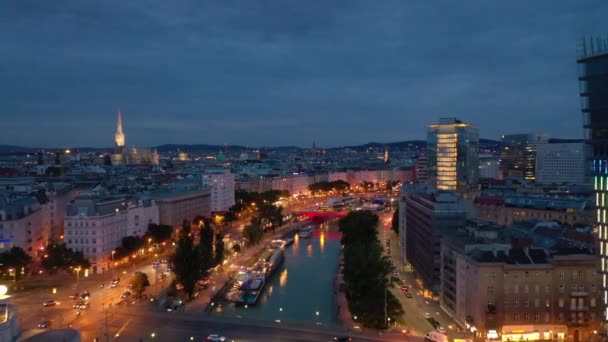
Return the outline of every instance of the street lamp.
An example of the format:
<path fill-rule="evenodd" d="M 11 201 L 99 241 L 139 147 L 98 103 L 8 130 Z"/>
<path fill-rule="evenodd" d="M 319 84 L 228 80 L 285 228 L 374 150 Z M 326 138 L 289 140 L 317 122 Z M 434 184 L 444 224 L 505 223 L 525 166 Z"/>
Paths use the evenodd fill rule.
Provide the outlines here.
<path fill-rule="evenodd" d="M 76 272 L 77 276 L 77 284 L 79 281 L 79 272 L 81 271 L 81 267 L 79 266 L 73 270 L 77 271 Z"/>
<path fill-rule="evenodd" d="M 114 262 L 114 254 L 117 252 L 114 250 L 112 250 L 111 255 L 112 262 Z"/>

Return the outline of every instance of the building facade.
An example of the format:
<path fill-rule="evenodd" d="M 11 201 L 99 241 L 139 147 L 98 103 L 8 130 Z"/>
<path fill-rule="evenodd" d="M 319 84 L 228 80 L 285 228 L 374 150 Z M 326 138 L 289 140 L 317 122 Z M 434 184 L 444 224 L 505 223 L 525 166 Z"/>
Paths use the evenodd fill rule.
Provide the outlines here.
<path fill-rule="evenodd" d="M 537 154 L 536 150 L 538 145 L 547 143 L 549 137 L 545 134 L 539 133 L 529 133 L 527 134 L 520 134 L 502 135 L 501 138 L 503 146 L 501 153 L 501 166 L 504 177 L 514 177 L 521 178 L 527 181 L 535 181 L 536 177 L 536 158 Z"/>
<path fill-rule="evenodd" d="M 106 199 L 95 196 L 85 195 L 77 198 L 67 207 L 65 219 L 65 242 L 67 247 L 77 251 L 81 251 L 90 262 L 94 273 L 101 273 L 109 269 L 113 250 L 122 245 L 122 238 L 129 236 L 140 236 L 146 233 L 149 224 L 159 222 L 159 209 L 155 201 L 138 199 Z"/>
<path fill-rule="evenodd" d="M 602 285 L 603 311 L 603 319 L 604 325 L 608 324 L 608 287 L 606 278 L 608 274 L 608 221 L 606 217 L 608 206 L 606 199 L 608 192 L 608 65 L 608 49 L 606 44 L 599 44 L 596 39 L 592 38 L 588 40 L 582 40 L 579 53 L 579 57 L 577 61 L 579 69 L 579 84 L 586 143 L 588 147 L 588 159 L 587 163 L 596 196 L 595 208 L 598 214 L 594 218 L 597 237 L 598 250 L 601 258 L 600 269 L 602 281 L 597 281 Z"/>
<path fill-rule="evenodd" d="M 211 214 L 211 191 L 208 189 L 193 189 L 189 190 L 160 192 L 152 194 L 152 197 L 156 202 L 159 208 L 159 223 L 176 228 L 181 226 L 184 220 L 191 222 L 199 215 L 209 217 Z"/>
<path fill-rule="evenodd" d="M 404 201 L 404 223 L 403 230 L 405 234 L 406 257 L 408 262 L 416 271 L 428 295 L 433 296 L 439 293 L 440 277 L 440 241 L 443 231 L 456 230 L 464 225 L 466 218 L 466 213 L 459 204 L 457 196 L 453 193 L 447 192 L 434 192 L 421 190 L 417 186 L 406 190 Z"/>
<path fill-rule="evenodd" d="M 531 196 L 521 195 L 512 195 L 508 196 L 480 196 L 474 199 L 475 210 L 477 219 L 481 220 L 494 222 L 503 226 L 507 226 L 519 221 L 534 219 L 549 221 L 556 221 L 564 224 L 573 225 L 584 225 L 589 223 L 592 218 L 592 214 L 587 205 L 587 201 L 582 199 L 559 199 L 548 197 Z"/>
<path fill-rule="evenodd" d="M 479 140 L 478 131 L 475 126 L 463 122 L 455 118 L 441 118 L 439 124 L 428 125 L 427 145 L 429 185 L 439 190 L 454 191 L 462 196 L 469 197 L 478 188 L 479 168 Z"/>
<path fill-rule="evenodd" d="M 211 212 L 217 213 L 229 211 L 227 210 L 235 204 L 235 180 L 234 175 L 228 170 L 218 170 L 216 171 L 207 171 L 201 175 L 202 186 L 211 189 Z"/>
<path fill-rule="evenodd" d="M 579 143 L 559 143 L 539 144 L 536 148 L 536 183 L 543 184 L 555 184 L 572 183 L 581 184 L 587 182 L 585 162 L 584 143 Z"/>
<path fill-rule="evenodd" d="M 489 154 L 480 154 L 479 159 L 479 177 L 489 179 L 501 179 L 500 166 L 499 158 L 493 155 Z"/>
<path fill-rule="evenodd" d="M 8 251 L 12 246 L 17 246 L 25 250 L 31 256 L 35 258 L 38 251 L 43 249 L 51 237 L 50 209 L 46 196 L 37 196 L 31 194 L 15 198 L 7 197 L 0 197 L 0 252 Z"/>

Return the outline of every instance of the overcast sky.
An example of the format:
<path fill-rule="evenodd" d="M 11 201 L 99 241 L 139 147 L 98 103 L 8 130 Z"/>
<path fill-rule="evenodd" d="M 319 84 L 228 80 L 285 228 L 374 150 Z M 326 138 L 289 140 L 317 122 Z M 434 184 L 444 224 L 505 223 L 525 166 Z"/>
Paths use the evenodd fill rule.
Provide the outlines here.
<path fill-rule="evenodd" d="M 578 94 L 576 52 L 579 37 L 586 35 L 608 35 L 608 0 L 487 1 L 400 1 L 229 0 L 207 1 L 108 1 L 56 1 L 0 0 L 0 144 L 58 147 L 91 146 L 112 146 L 118 106 L 122 109 L 127 146 L 142 146 L 175 143 L 243 144 L 251 146 L 310 145 L 314 139 L 320 147 L 426 138 L 426 125 L 446 116 L 455 116 L 479 126 L 481 138 L 498 138 L 500 134 L 537 131 L 564 138 L 582 138 L 582 124 Z"/>

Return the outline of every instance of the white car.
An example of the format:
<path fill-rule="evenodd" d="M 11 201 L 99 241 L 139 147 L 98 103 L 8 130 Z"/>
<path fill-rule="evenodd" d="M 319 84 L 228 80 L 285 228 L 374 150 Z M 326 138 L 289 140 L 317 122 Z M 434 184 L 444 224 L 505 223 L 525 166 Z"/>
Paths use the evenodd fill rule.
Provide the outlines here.
<path fill-rule="evenodd" d="M 212 335 L 207 336 L 207 341 L 214 341 L 223 342 L 227 339 L 223 336 L 221 336 L 217 334 L 210 334 Z"/>
<path fill-rule="evenodd" d="M 431 318 L 432 317 L 430 313 L 424 313 L 424 317 L 427 319 Z"/>
<path fill-rule="evenodd" d="M 438 326 L 436 329 L 436 331 L 442 334 L 446 334 L 447 333 L 445 328 L 441 326 Z"/>

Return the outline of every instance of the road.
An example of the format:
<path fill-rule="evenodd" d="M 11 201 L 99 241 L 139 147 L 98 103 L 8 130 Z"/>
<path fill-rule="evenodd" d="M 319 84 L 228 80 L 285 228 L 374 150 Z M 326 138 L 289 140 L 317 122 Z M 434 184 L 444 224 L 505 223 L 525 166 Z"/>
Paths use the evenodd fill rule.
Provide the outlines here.
<path fill-rule="evenodd" d="M 450 339 L 457 337 L 461 338 L 463 337 L 470 338 L 470 335 L 460 331 L 458 325 L 439 307 L 439 303 L 423 297 L 423 289 L 417 284 L 413 271 L 407 271 L 403 265 L 398 236 L 391 228 L 392 213 L 384 213 L 380 215 L 381 229 L 379 237 L 386 248 L 386 241 L 390 239 L 390 259 L 398 270 L 398 276 L 410 287 L 408 291 L 412 296 L 412 298 L 407 298 L 404 292 L 398 286 L 390 290 L 393 294 L 400 302 L 405 311 L 404 318 L 411 333 L 418 336 L 422 336 L 434 329 L 433 325 L 424 317 L 426 313 L 430 314 L 441 326 L 445 328 Z"/>
<path fill-rule="evenodd" d="M 216 333 L 226 337 L 228 341 L 316 341 L 331 341 L 334 337 L 348 333 L 343 330 L 312 326 L 287 325 L 273 322 L 248 320 L 238 320 L 206 315 L 196 315 L 180 312 L 165 313 L 161 312 L 141 312 L 128 309 L 109 314 L 108 323 L 108 335 L 115 341 L 202 341 L 208 334 Z M 351 332 L 350 336 L 356 341 L 422 341 L 422 337 L 408 337 L 397 334 L 384 334 Z M 105 322 L 100 322 L 98 330 L 100 341 L 105 341 Z M 91 341 L 88 337 L 83 337 L 83 341 Z"/>
<path fill-rule="evenodd" d="M 49 319 L 52 323 L 52 327 L 57 328 L 71 326 L 82 331 L 84 341 L 87 336 L 92 339 L 93 332 L 90 328 L 97 325 L 105 319 L 105 310 L 109 309 L 111 314 L 123 310 L 136 309 L 140 311 L 147 310 L 150 306 L 148 300 L 135 301 L 135 295 L 130 296 L 130 301 L 121 302 L 121 295 L 127 291 L 128 280 L 135 270 L 118 272 L 115 276 L 122 278 L 117 288 L 111 288 L 108 281 L 100 289 L 101 282 L 87 282 L 83 285 L 76 283 L 74 287 L 68 286 L 62 289 L 58 289 L 57 293 L 48 295 L 32 295 L 16 296 L 15 301 L 19 310 L 21 329 L 25 335 L 40 332 L 36 325 L 42 321 Z M 156 272 L 152 265 L 148 264 L 136 270 L 147 274 L 150 282 L 150 286 L 145 293 L 155 296 L 161 291 L 164 286 L 170 283 L 173 275 L 169 272 L 164 272 L 168 275 L 164 280 Z M 76 301 L 67 297 L 77 292 L 81 293 L 87 290 L 90 294 L 89 300 L 90 308 L 83 310 L 72 308 Z M 59 305 L 48 307 L 42 306 L 43 302 L 51 299 L 58 301 Z M 161 265 L 159 271 L 166 266 Z"/>

